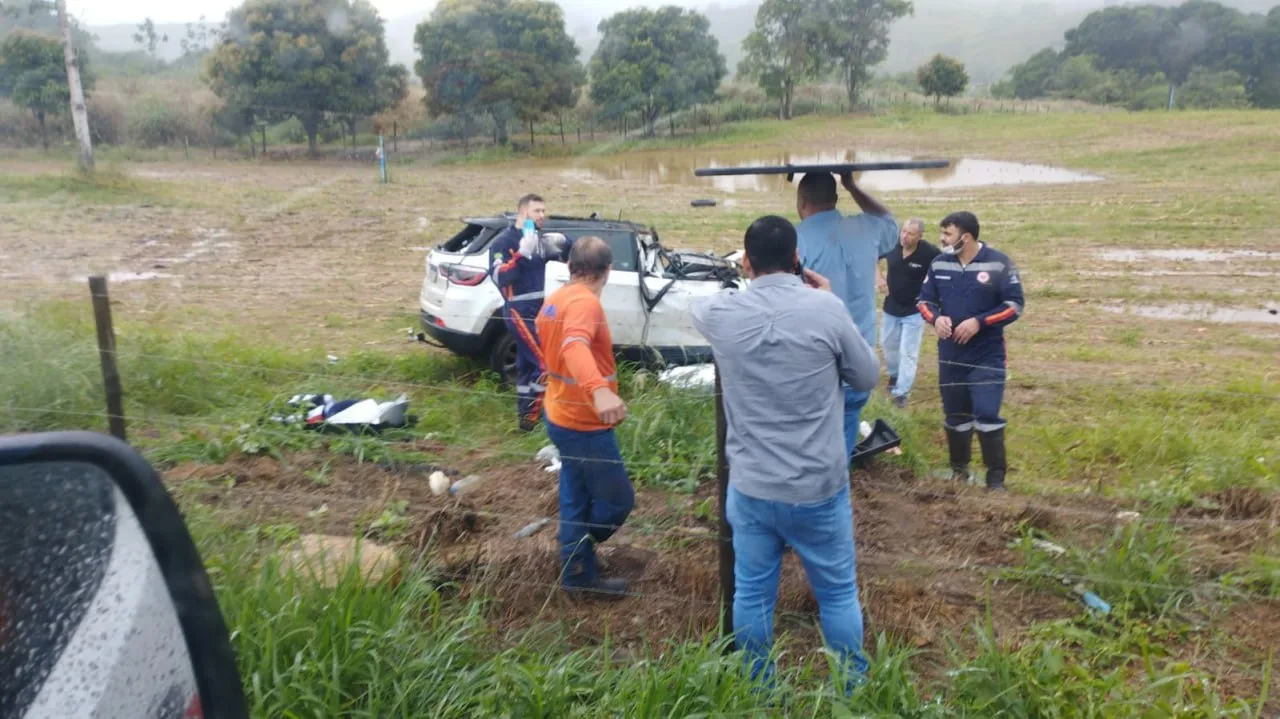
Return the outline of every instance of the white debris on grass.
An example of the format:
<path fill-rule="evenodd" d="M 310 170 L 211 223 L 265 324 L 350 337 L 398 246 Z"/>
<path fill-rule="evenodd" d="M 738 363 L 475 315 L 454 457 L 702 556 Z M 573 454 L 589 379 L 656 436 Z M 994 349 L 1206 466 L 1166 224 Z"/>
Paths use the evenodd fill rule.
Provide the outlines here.
<path fill-rule="evenodd" d="M 558 449 L 553 445 L 547 445 L 538 451 L 535 456 L 535 460 L 539 462 L 548 465 L 543 469 L 548 473 L 554 473 L 559 472 L 562 466 Z"/>
<path fill-rule="evenodd" d="M 1035 539 L 1032 542 L 1033 546 L 1043 551 L 1047 552 L 1056 556 L 1065 555 L 1067 550 L 1063 547 L 1054 543 L 1045 540 Z"/>
<path fill-rule="evenodd" d="M 433 494 L 438 496 L 446 493 L 450 487 L 450 480 L 442 471 L 435 471 L 429 477 L 429 486 Z"/>
<path fill-rule="evenodd" d="M 707 389 L 713 389 L 715 384 L 715 364 L 699 364 L 672 368 L 661 372 L 658 376 L 659 381 L 666 383 L 674 387 L 688 389 L 702 388 Z"/>
<path fill-rule="evenodd" d="M 401 394 L 396 400 L 388 402 L 378 402 L 372 399 L 367 399 L 357 403 L 328 418 L 326 423 L 339 425 L 348 424 L 356 424 L 402 426 L 406 420 L 408 399 L 406 394 Z"/>

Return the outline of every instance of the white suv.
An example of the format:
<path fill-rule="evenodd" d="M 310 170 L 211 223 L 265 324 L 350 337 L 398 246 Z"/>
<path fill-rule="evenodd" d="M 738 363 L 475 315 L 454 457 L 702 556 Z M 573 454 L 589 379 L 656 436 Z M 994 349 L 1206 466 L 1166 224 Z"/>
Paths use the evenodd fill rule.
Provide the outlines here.
<path fill-rule="evenodd" d="M 747 282 L 738 263 L 738 253 L 724 257 L 706 253 L 668 250 L 662 247 L 654 230 L 630 222 L 603 220 L 594 215 L 589 218 L 550 216 L 541 231 L 562 234 L 571 239 L 593 234 L 609 242 L 613 255 L 613 271 L 601 297 L 620 359 L 651 365 L 680 366 L 710 361 L 710 347 L 693 326 L 688 312 L 690 301 L 713 294 L 725 287 L 745 288 Z M 463 219 L 464 229 L 429 253 L 420 298 L 422 329 L 439 345 L 459 355 L 486 360 L 490 368 L 514 383 L 516 348 L 502 319 L 503 302 L 497 287 L 489 277 L 489 246 L 494 237 L 513 222 L 513 215 Z M 546 289 L 548 294 L 568 282 L 568 265 L 553 261 L 546 265 Z"/>

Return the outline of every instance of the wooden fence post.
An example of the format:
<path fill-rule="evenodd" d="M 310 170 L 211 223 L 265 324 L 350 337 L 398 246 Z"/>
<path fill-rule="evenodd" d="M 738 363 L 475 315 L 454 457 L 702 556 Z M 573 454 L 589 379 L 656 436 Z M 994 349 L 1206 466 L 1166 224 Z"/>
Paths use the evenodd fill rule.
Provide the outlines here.
<path fill-rule="evenodd" d="M 732 529 L 727 519 L 726 506 L 728 491 L 729 469 L 726 451 L 726 441 L 727 429 L 724 410 L 721 376 L 717 365 L 713 362 L 715 377 L 714 384 L 716 415 L 717 475 L 719 506 L 719 571 L 722 594 L 722 604 L 721 627 L 722 636 L 733 637 L 733 605 L 735 590 L 734 565 L 735 560 L 732 539 Z M 735 642 L 729 641 L 728 651 L 735 650 Z"/>
<path fill-rule="evenodd" d="M 110 434 L 123 441 L 127 441 L 123 406 L 121 382 L 118 367 L 114 332 L 106 277 L 98 275 L 89 278 L 89 283 L 94 312 L 95 322 L 107 405 Z"/>

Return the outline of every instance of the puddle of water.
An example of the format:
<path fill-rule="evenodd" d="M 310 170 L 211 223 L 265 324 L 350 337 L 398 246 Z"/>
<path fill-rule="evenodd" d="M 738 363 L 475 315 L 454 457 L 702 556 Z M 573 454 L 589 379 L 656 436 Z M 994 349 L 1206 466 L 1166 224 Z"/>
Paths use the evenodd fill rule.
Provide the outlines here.
<path fill-rule="evenodd" d="M 1101 307 L 1106 311 L 1114 313 L 1125 313 L 1153 319 L 1199 321 L 1236 324 L 1241 323 L 1255 323 L 1280 325 L 1280 309 L 1228 307 L 1199 303 L 1178 303 L 1166 305 L 1108 305 Z"/>
<path fill-rule="evenodd" d="M 1110 262 L 1139 262 L 1153 260 L 1159 260 L 1175 262 L 1225 262 L 1249 259 L 1271 261 L 1280 261 L 1280 252 L 1273 252 L 1253 250 L 1212 250 L 1190 249 L 1162 250 L 1141 250 L 1117 249 L 1098 252 L 1099 259 Z"/>
<path fill-rule="evenodd" d="M 147 281 L 151 280 L 176 278 L 177 276 L 171 274 L 156 272 L 113 272 L 108 274 L 107 278 L 109 283 L 124 283 L 140 281 Z M 88 276 L 80 276 L 73 278 L 73 281 L 80 283 L 87 282 L 89 278 Z"/>
<path fill-rule="evenodd" d="M 651 186 L 682 185 L 715 189 L 724 192 L 772 192 L 789 189 L 801 176 L 788 183 L 785 175 L 753 175 L 714 177 L 695 177 L 694 170 L 700 168 L 770 165 L 895 161 L 913 158 L 887 153 L 856 151 L 842 151 L 813 154 L 744 152 L 652 152 L 576 160 L 573 166 L 562 168 L 561 177 L 581 181 L 619 180 L 643 182 Z M 1002 185 L 1073 183 L 1098 181 L 1102 178 L 1052 166 L 963 158 L 944 168 L 907 171 L 881 171 L 864 173 L 858 178 L 859 184 L 870 190 L 883 191 L 931 190 Z"/>

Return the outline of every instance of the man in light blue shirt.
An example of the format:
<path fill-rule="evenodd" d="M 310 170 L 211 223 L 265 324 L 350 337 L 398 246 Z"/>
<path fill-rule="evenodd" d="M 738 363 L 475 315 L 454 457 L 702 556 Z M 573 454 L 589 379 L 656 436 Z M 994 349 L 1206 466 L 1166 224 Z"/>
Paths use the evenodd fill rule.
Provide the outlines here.
<path fill-rule="evenodd" d="M 826 278 L 830 282 L 832 291 L 845 305 L 864 340 L 874 348 L 876 341 L 876 277 L 878 260 L 898 248 L 899 225 L 887 208 L 858 188 L 849 172 L 841 176 L 842 183 L 862 212 L 846 216 L 836 209 L 838 197 L 834 176 L 829 173 L 807 173 L 800 181 L 797 192 L 797 210 L 802 221 L 797 228 L 799 252 L 803 266 Z M 857 391 L 845 385 L 844 431 L 847 454 L 851 459 L 858 443 L 861 411 L 870 397 L 870 391 Z"/>

